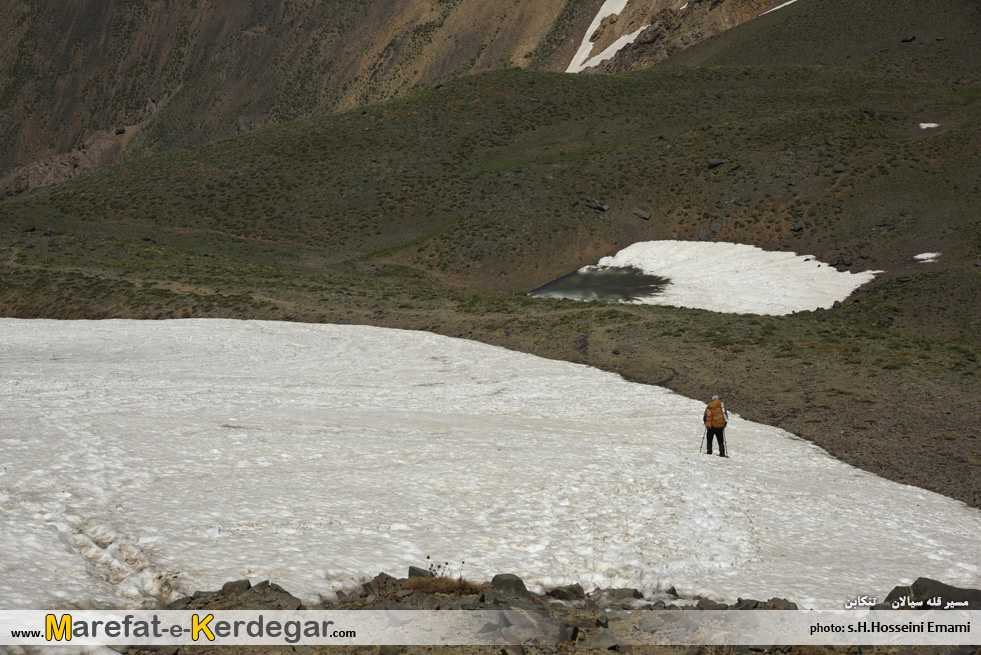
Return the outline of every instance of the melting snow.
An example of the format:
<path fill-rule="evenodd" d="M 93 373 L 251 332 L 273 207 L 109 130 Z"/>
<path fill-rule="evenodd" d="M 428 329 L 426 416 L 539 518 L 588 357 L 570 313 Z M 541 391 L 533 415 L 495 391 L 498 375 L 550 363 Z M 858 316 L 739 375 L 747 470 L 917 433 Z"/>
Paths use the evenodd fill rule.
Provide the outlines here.
<path fill-rule="evenodd" d="M 703 403 L 587 367 L 425 333 L 367 327 L 221 320 L 64 322 L 0 319 L 0 403 L 4 407 L 0 488 L 0 608 L 135 607 L 240 578 L 271 579 L 309 602 L 384 570 L 397 575 L 431 557 L 478 581 L 500 572 L 516 572 L 535 590 L 579 581 L 586 587 L 633 586 L 649 593 L 669 587 L 722 599 L 788 597 L 807 606 L 840 609 L 842 599 L 879 594 L 923 574 L 962 587 L 981 587 L 977 548 L 981 513 L 943 496 L 884 480 L 833 459 L 822 450 L 778 429 L 733 417 L 728 433 L 730 460 L 698 453 Z"/>
<path fill-rule="evenodd" d="M 931 129 L 940 127 L 940 123 L 934 123 L 929 122 L 925 123 L 919 123 L 919 128 L 922 129 Z"/>
<path fill-rule="evenodd" d="M 596 57 L 590 60 L 589 56 L 594 44 L 589 40 L 607 16 L 620 14 L 626 6 L 628 0 L 605 0 L 586 32 L 578 50 L 567 68 L 566 73 L 578 73 L 586 68 L 602 61 L 598 57 L 611 58 L 620 48 L 634 40 L 641 30 L 639 30 L 629 37 L 621 37 L 616 43 L 624 42 L 611 53 L 607 55 L 612 46 Z M 628 38 L 630 41 L 623 41 Z"/>
<path fill-rule="evenodd" d="M 598 267 L 634 267 L 652 275 L 670 278 L 671 282 L 662 292 L 632 302 L 697 308 L 723 312 L 778 315 L 832 306 L 834 302 L 844 300 L 852 291 L 874 278 L 876 271 L 857 273 L 841 272 L 810 257 L 788 252 L 766 251 L 751 245 L 716 242 L 656 241 L 636 243 L 612 256 L 600 259 Z M 586 267 L 582 271 L 597 267 Z"/>
<path fill-rule="evenodd" d="M 597 55 L 591 58 L 581 65 L 579 72 L 586 68 L 597 65 L 615 56 L 622 48 L 631 43 L 633 43 L 643 30 L 649 26 L 644 26 L 629 34 L 621 37 Z"/>
<path fill-rule="evenodd" d="M 921 263 L 928 263 L 937 261 L 941 255 L 941 253 L 923 253 L 915 256 L 913 258 Z"/>
<path fill-rule="evenodd" d="M 797 1 L 798 0 L 790 0 L 779 5 L 767 11 L 760 14 L 761 16 L 767 14 L 785 7 Z"/>

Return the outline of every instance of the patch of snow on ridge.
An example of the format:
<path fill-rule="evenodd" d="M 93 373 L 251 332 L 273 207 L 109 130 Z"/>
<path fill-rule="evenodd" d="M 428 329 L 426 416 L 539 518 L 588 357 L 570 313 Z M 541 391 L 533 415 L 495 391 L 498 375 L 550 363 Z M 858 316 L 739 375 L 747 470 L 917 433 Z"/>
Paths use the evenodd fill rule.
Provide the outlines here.
<path fill-rule="evenodd" d="M 610 15 L 615 15 L 621 13 L 626 6 L 628 0 L 605 0 L 586 32 L 579 48 L 569 65 L 566 71 L 568 73 L 579 73 L 587 66 L 585 65 L 594 44 L 589 40 L 592 35 L 600 26 L 604 18 Z"/>
<path fill-rule="evenodd" d="M 778 10 L 796 2 L 798 0 L 789 0 L 789 1 L 775 7 L 767 11 L 760 14 L 761 16 Z"/>
<path fill-rule="evenodd" d="M 929 263 L 937 261 L 941 255 L 941 253 L 923 253 L 915 256 L 914 255 L 914 259 L 921 263 Z"/>
<path fill-rule="evenodd" d="M 634 267 L 650 274 L 669 278 L 671 282 L 660 294 L 634 302 L 696 308 L 722 312 L 780 315 L 800 311 L 831 307 L 835 301 L 842 301 L 858 287 L 872 280 L 878 271 L 867 271 L 860 273 L 841 272 L 811 257 L 788 252 L 766 251 L 751 245 L 717 242 L 655 241 L 635 243 L 613 256 L 600 259 L 598 267 Z"/>
<path fill-rule="evenodd" d="M 977 557 L 981 512 L 948 498 L 855 469 L 782 430 L 732 416 L 728 437 L 730 460 L 698 453 L 704 403 L 592 368 L 428 333 L 358 326 L 202 319 L 163 321 L 67 321 L 0 319 L 0 401 L 3 407 L 3 492 L 0 504 L 0 608 L 136 607 L 148 600 L 215 588 L 233 579 L 272 580 L 310 604 L 386 570 L 396 575 L 427 561 L 466 562 L 466 577 L 481 582 L 502 571 L 518 574 L 536 591 L 579 581 L 585 588 L 634 587 L 648 594 L 668 588 L 721 599 L 786 597 L 806 607 L 840 610 L 842 599 L 885 591 L 922 575 L 968 589 L 981 586 Z M 889 557 L 870 557 L 869 543 Z"/>
<path fill-rule="evenodd" d="M 925 122 L 923 123 L 919 123 L 919 129 L 931 129 L 940 127 L 940 123 Z"/>
<path fill-rule="evenodd" d="M 624 47 L 629 44 L 634 42 L 637 38 L 649 25 L 642 27 L 630 34 L 621 37 L 599 54 L 585 62 L 582 66 L 580 70 L 597 65 L 613 57 Z"/>

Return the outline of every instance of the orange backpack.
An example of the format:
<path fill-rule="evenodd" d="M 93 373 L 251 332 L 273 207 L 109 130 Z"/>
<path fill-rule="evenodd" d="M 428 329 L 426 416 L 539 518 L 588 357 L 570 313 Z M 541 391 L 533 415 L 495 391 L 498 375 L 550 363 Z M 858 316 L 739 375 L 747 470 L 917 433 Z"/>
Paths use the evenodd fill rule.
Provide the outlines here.
<path fill-rule="evenodd" d="M 727 426 L 724 407 L 721 400 L 713 400 L 707 407 L 705 413 L 705 423 L 706 427 L 723 428 Z"/>

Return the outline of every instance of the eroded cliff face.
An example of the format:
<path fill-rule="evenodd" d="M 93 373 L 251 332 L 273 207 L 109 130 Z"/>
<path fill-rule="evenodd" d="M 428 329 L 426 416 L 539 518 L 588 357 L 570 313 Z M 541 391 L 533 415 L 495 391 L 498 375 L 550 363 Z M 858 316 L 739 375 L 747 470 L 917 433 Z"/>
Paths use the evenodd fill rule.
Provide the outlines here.
<path fill-rule="evenodd" d="M 18 193 L 57 183 L 108 164 L 122 153 L 122 141 L 114 135 L 104 131 L 98 131 L 87 138 L 81 146 L 67 153 L 52 155 L 18 168 L 0 179 L 0 188 L 12 193 Z"/>
<path fill-rule="evenodd" d="M 691 0 L 683 9 L 682 0 L 367 0 L 339 3 L 316 0 L 270 0 L 248 3 L 153 0 L 130 2 L 95 0 L 22 0 L 9 2 L 0 16 L 0 183 L 0 192 L 15 193 L 60 181 L 108 163 L 123 152 L 152 153 L 231 136 L 277 122 L 388 99 L 462 75 L 514 66 L 565 72 L 583 43 L 591 44 L 590 56 L 622 46 L 612 58 L 590 62 L 587 71 L 609 73 L 646 67 L 691 44 L 757 15 L 780 0 Z M 623 46 L 624 37 L 633 34 L 633 42 Z"/>

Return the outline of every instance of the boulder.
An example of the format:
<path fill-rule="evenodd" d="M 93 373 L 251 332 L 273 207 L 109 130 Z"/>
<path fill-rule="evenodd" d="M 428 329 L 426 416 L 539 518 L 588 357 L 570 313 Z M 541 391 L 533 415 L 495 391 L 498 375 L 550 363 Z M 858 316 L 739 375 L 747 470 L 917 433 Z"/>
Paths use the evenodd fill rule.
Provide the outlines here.
<path fill-rule="evenodd" d="M 605 598 L 613 600 L 632 599 L 640 599 L 644 597 L 637 589 L 631 588 L 617 588 L 613 589 L 605 589 L 602 593 Z"/>
<path fill-rule="evenodd" d="M 582 599 L 585 598 L 585 594 L 582 588 L 579 584 L 573 584 L 552 589 L 548 593 L 549 596 L 561 600 L 569 601 Z"/>
<path fill-rule="evenodd" d="M 395 577 L 381 571 L 374 579 L 377 583 L 379 589 L 383 592 L 387 590 L 390 590 L 399 586 L 398 581 Z"/>
<path fill-rule="evenodd" d="M 264 581 L 253 587 L 242 596 L 245 601 L 242 608 L 247 609 L 299 610 L 302 606 L 302 601 L 289 593 L 279 585 Z"/>
<path fill-rule="evenodd" d="M 408 578 L 430 578 L 435 576 L 431 571 L 414 566 L 410 566 L 408 570 Z"/>
<path fill-rule="evenodd" d="M 492 579 L 491 583 L 494 589 L 522 598 L 529 598 L 530 594 L 522 580 L 518 576 L 511 574 L 498 574 Z"/>
<path fill-rule="evenodd" d="M 941 608 L 949 602 L 957 603 L 966 602 L 967 606 L 958 606 L 958 609 L 981 610 L 981 590 L 954 587 L 932 579 L 920 577 L 912 585 L 895 587 L 886 597 L 885 602 L 890 604 L 903 596 L 915 602 L 931 600 L 939 597 L 942 603 Z"/>
<path fill-rule="evenodd" d="M 221 610 L 235 609 L 248 610 L 252 609 L 295 610 L 302 608 L 302 601 L 290 594 L 278 585 L 265 581 L 253 586 L 247 579 L 225 583 L 221 590 L 208 592 L 197 591 L 190 597 L 179 599 L 167 605 L 167 609 L 198 610 L 204 609 Z"/>
<path fill-rule="evenodd" d="M 238 595 L 244 593 L 252 588 L 251 582 L 247 579 L 228 582 L 222 586 L 221 591 L 223 594 L 232 595 Z"/>
<path fill-rule="evenodd" d="M 796 604 L 787 600 L 788 599 L 773 597 L 765 604 L 772 609 L 781 610 L 797 610 L 798 608 Z"/>
<path fill-rule="evenodd" d="M 496 607 L 505 607 L 509 606 L 510 597 L 492 589 L 482 591 L 478 599 L 480 603 L 487 605 L 492 605 Z"/>
<path fill-rule="evenodd" d="M 721 610 L 728 609 L 728 606 L 724 603 L 716 602 L 706 598 L 702 598 L 697 601 L 696 607 L 701 610 Z"/>
<path fill-rule="evenodd" d="M 597 200 L 592 198 L 587 198 L 586 205 L 592 209 L 598 212 L 605 212 L 609 210 L 609 205 L 604 204 Z"/>

